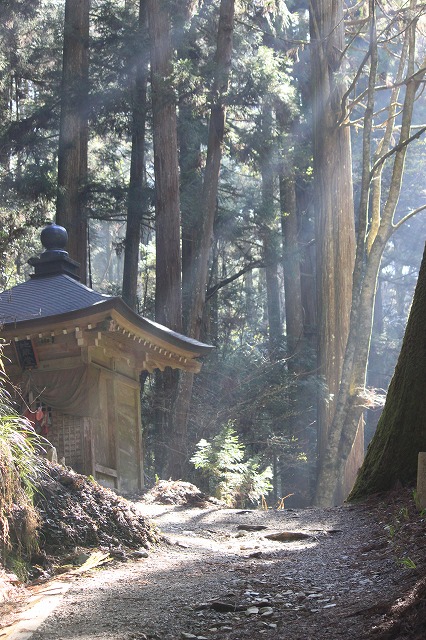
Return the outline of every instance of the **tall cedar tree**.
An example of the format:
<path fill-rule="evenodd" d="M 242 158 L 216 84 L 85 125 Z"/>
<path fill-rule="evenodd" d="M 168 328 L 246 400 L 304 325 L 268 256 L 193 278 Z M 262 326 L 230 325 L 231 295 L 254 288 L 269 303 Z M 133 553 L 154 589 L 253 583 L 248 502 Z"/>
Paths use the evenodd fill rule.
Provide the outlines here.
<path fill-rule="evenodd" d="M 232 54 L 235 4 L 233 0 L 221 0 L 217 38 L 214 79 L 211 95 L 211 105 L 206 164 L 202 189 L 200 234 L 197 240 L 194 255 L 194 266 L 186 272 L 192 276 L 191 286 L 185 288 L 192 291 L 187 327 L 190 337 L 199 340 L 205 304 L 208 279 L 208 272 L 213 234 L 213 229 L 217 208 L 217 200 L 220 168 L 224 135 L 226 110 L 225 100 L 228 88 Z M 181 373 L 174 410 L 174 433 L 182 444 L 186 441 L 188 418 L 193 386 L 193 374 Z"/>
<path fill-rule="evenodd" d="M 188 328 L 190 336 L 196 339 L 200 337 L 201 326 L 206 295 L 209 261 L 213 235 L 213 227 L 216 213 L 220 166 L 221 162 L 224 135 L 226 107 L 225 101 L 228 87 L 233 45 L 234 16 L 235 6 L 234 0 L 221 0 L 217 39 L 217 46 L 215 58 L 214 81 L 211 93 L 211 107 L 208 137 L 207 156 L 202 191 L 201 208 L 201 230 L 196 249 L 195 266 L 193 273 L 194 279 L 192 285 L 193 295 L 191 303 L 191 310 Z"/>
<path fill-rule="evenodd" d="M 141 225 L 144 206 L 144 193 L 143 189 L 145 170 L 145 133 L 147 102 L 147 87 L 148 71 L 145 52 L 142 47 L 146 32 L 146 0 L 140 0 L 139 9 L 139 37 L 137 58 L 135 64 L 135 74 L 133 83 L 132 100 L 133 105 L 132 114 L 132 137 L 130 175 L 127 210 L 122 296 L 132 309 L 137 310 L 137 295 L 139 252 L 139 247 L 141 235 Z"/>
<path fill-rule="evenodd" d="M 176 331 L 181 331 L 182 325 L 180 231 L 180 209 L 176 108 L 172 77 L 172 63 L 173 53 L 171 37 L 171 19 L 165 3 L 159 3 L 153 0 L 147 0 L 147 12 L 151 45 L 151 72 L 155 184 L 156 274 L 155 314 L 157 321 Z"/>
<path fill-rule="evenodd" d="M 180 207 L 176 108 L 172 77 L 172 62 L 173 52 L 171 36 L 171 18 L 165 3 L 160 3 L 155 0 L 147 0 L 147 14 L 150 37 L 154 159 L 155 192 L 156 268 L 155 310 L 156 321 L 178 332 L 182 330 L 181 257 L 180 246 Z M 177 371 L 167 368 L 162 374 L 157 376 L 156 393 L 157 399 L 156 426 L 156 464 L 159 473 L 176 479 L 182 476 L 182 469 L 186 458 L 185 445 L 175 432 L 172 410 L 176 397 L 179 376 Z"/>
<path fill-rule="evenodd" d="M 358 210 L 357 246 L 353 282 L 350 326 L 338 395 L 335 404 L 334 417 L 329 429 L 327 450 L 322 458 L 316 496 L 316 503 L 324 506 L 336 500 L 336 489 L 341 483 L 346 462 L 354 450 L 354 444 L 359 436 L 359 424 L 366 398 L 364 394 L 368 358 L 373 321 L 373 313 L 377 282 L 382 254 L 389 239 L 408 219 L 426 207 L 425 205 L 413 210 L 396 220 L 398 200 L 401 190 L 407 148 L 411 141 L 425 131 L 426 127 L 420 127 L 412 135 L 412 125 L 414 104 L 426 73 L 426 66 L 417 67 L 415 57 L 417 49 L 416 42 L 417 24 L 420 14 L 416 14 L 416 1 L 411 0 L 411 13 L 396 14 L 392 27 L 400 43 L 400 52 L 394 81 L 389 90 L 389 101 L 382 129 L 382 137 L 371 159 L 371 150 L 375 113 L 376 80 L 379 58 L 376 24 L 376 4 L 370 0 L 370 44 L 365 60 L 370 58 L 370 68 L 366 98 L 366 108 L 363 123 L 363 147 L 361 191 Z M 386 164 L 390 165 L 390 179 L 386 187 L 386 195 L 382 186 L 382 173 Z M 349 90 L 340 104 L 345 107 Z M 404 90 L 402 108 L 400 94 L 403 86 Z M 388 25 L 388 15 L 382 17 Z M 340 118 L 345 119 L 345 109 Z M 405 22 L 405 30 L 400 27 Z M 395 137 L 399 142 L 394 144 Z"/>
<path fill-rule="evenodd" d="M 90 0 L 66 0 L 65 9 L 61 98 L 61 111 L 58 160 L 58 179 L 56 213 L 56 222 L 68 230 L 68 250 L 70 257 L 80 263 L 80 277 L 82 282 L 86 283 L 87 261 L 87 244 L 88 226 L 84 208 L 84 188 L 87 178 L 88 118 L 88 78 L 89 14 Z"/>
<path fill-rule="evenodd" d="M 316 215 L 318 336 L 318 371 L 325 381 L 326 393 L 318 400 L 318 450 L 320 470 L 327 446 L 329 428 L 333 418 L 348 334 L 354 260 L 355 256 L 355 241 L 350 134 L 349 127 L 337 125 L 341 110 L 341 103 L 345 88 L 340 77 L 342 61 L 341 53 L 345 47 L 343 11 L 342 0 L 318 0 L 310 5 L 311 56 L 312 66 L 313 118 L 314 144 L 313 148 Z"/>

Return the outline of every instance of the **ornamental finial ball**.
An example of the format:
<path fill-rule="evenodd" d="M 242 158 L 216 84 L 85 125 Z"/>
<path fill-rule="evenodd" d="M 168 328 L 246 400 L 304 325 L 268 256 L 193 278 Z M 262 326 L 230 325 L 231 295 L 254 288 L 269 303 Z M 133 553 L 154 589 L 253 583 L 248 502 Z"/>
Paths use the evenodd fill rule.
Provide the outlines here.
<path fill-rule="evenodd" d="M 42 244 L 45 249 L 49 251 L 53 250 L 60 251 L 64 251 L 68 240 L 68 236 L 67 232 L 65 228 L 54 223 L 50 223 L 43 229 L 40 236 Z"/>

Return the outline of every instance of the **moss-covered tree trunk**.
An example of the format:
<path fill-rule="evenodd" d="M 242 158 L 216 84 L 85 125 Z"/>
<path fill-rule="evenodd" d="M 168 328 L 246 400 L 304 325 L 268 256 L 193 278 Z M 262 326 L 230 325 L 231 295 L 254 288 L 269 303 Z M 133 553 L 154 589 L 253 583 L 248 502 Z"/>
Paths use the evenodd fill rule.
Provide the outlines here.
<path fill-rule="evenodd" d="M 368 449 L 366 457 L 354 487 L 348 499 L 358 499 L 374 493 L 390 489 L 398 482 L 405 484 L 415 482 L 417 470 L 417 459 L 419 451 L 426 451 L 426 396 L 425 391 L 426 369 L 426 250 L 425 250 L 412 305 L 400 354 L 388 392 L 385 406 L 374 437 Z"/>

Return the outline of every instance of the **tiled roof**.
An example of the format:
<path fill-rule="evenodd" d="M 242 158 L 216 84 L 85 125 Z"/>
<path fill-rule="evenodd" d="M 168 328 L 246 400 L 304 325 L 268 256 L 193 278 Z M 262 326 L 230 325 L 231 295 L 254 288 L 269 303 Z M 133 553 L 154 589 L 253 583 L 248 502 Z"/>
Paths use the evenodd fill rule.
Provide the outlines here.
<path fill-rule="evenodd" d="M 68 276 L 62 274 L 39 278 L 35 278 L 7 290 L 0 294 L 0 324 L 11 323 L 57 315 L 89 307 L 98 303 L 109 299 L 111 297 L 96 292 Z"/>
<path fill-rule="evenodd" d="M 25 330 L 32 328 L 39 328 L 45 318 L 47 322 L 51 316 L 53 321 L 57 322 L 70 313 L 74 319 L 98 311 L 109 313 L 114 309 L 124 318 L 128 319 L 135 328 L 157 337 L 171 344 L 199 355 L 208 353 L 213 347 L 187 337 L 168 328 L 145 318 L 137 314 L 129 308 L 121 298 L 101 294 L 89 288 L 66 274 L 57 274 L 48 276 L 33 278 L 0 294 L 0 327 L 9 330 L 11 326 L 22 324 Z"/>
<path fill-rule="evenodd" d="M 31 279 L 0 294 L 0 328 L 3 332 L 19 330 L 32 330 L 39 329 L 49 322 L 53 324 L 99 314 L 118 314 L 124 323 L 128 322 L 127 334 L 134 339 L 138 333 L 148 334 L 197 356 L 208 353 L 213 347 L 187 337 L 142 317 L 136 313 L 120 298 L 101 294 L 80 283 L 76 278 L 78 263 L 71 259 L 64 249 L 67 241 L 67 231 L 62 227 L 53 224 L 48 226 L 41 232 L 41 241 L 45 249 L 40 257 L 31 259 L 28 263 L 34 266 L 35 272 Z"/>

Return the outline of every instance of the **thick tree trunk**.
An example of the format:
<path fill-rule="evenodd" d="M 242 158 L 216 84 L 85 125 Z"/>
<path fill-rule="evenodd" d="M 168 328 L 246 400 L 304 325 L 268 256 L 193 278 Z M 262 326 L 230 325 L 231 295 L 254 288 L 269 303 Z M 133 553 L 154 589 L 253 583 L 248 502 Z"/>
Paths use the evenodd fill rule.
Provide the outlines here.
<path fill-rule="evenodd" d="M 188 333 L 188 323 L 191 310 L 191 304 L 194 275 L 194 259 L 196 242 L 200 227 L 202 210 L 201 203 L 202 180 L 201 169 L 201 140 L 199 123 L 196 118 L 194 106 L 186 96 L 179 105 L 178 132 L 180 155 L 179 153 L 181 199 L 182 233 L 182 286 L 184 331 Z"/>
<path fill-rule="evenodd" d="M 276 172 L 273 161 L 273 148 L 272 144 L 274 119 L 271 105 L 266 100 L 262 106 L 261 131 L 264 142 L 259 152 L 261 180 L 261 204 L 258 219 L 263 248 L 263 260 L 265 268 L 268 335 L 268 348 L 271 361 L 278 360 L 282 337 L 281 320 L 280 288 L 278 278 L 279 248 L 279 235 L 276 223 L 277 215 L 275 203 L 275 178 Z"/>
<path fill-rule="evenodd" d="M 188 334 L 188 323 L 191 307 L 195 248 L 201 222 L 202 209 L 201 205 L 202 179 L 202 145 L 204 141 L 203 128 L 200 124 L 196 93 L 188 91 L 179 96 L 178 117 L 178 128 L 180 183 L 181 216 L 182 224 L 182 288 L 183 310 L 183 324 L 184 332 Z M 180 13 L 174 19 L 175 27 L 174 31 L 178 58 L 183 59 L 195 67 L 199 46 L 196 22 L 192 23 L 191 19 L 195 4 L 190 1 L 181 3 Z M 191 26 L 182 38 L 187 24 Z"/>
<path fill-rule="evenodd" d="M 67 229 L 69 238 L 67 249 L 71 258 L 80 262 L 80 278 L 85 284 L 87 268 L 87 217 L 85 211 L 83 191 L 87 178 L 88 114 L 88 55 L 89 33 L 89 12 L 90 0 L 66 0 L 65 7 L 62 81 L 61 98 L 61 111 L 58 160 L 58 184 L 56 208 L 56 222 Z"/>
<path fill-rule="evenodd" d="M 283 260 L 286 328 L 287 344 L 287 354 L 290 358 L 288 366 L 295 372 L 300 372 L 297 362 L 297 355 L 301 350 L 304 332 L 304 326 L 302 302 L 301 279 L 300 258 L 298 224 L 296 202 L 296 196 L 294 175 L 286 177 L 280 176 L 281 221 L 283 244 Z"/>
<path fill-rule="evenodd" d="M 191 312 L 188 324 L 188 330 L 191 337 L 198 338 L 200 334 L 203 312 L 205 302 L 210 252 L 213 235 L 213 228 L 217 207 L 217 198 L 221 158 L 225 125 L 225 115 L 226 109 L 224 100 L 227 92 L 229 79 L 233 42 L 234 14 L 234 0 L 221 0 L 215 61 L 215 77 L 211 97 L 212 103 L 210 115 L 207 155 L 202 192 L 202 216 L 200 234 L 196 249 L 193 288 L 193 295 L 191 303 Z"/>
<path fill-rule="evenodd" d="M 299 222 L 300 227 L 299 232 L 301 251 L 301 297 L 303 313 L 303 325 L 304 335 L 310 347 L 313 351 L 316 347 L 317 321 L 316 292 L 316 250 L 314 238 L 314 226 L 310 216 L 301 214 L 306 211 L 308 207 L 305 192 L 298 189 L 296 184 L 296 199 Z"/>
<path fill-rule="evenodd" d="M 132 309 L 137 310 L 137 296 L 139 253 L 139 249 L 141 234 L 141 226 L 144 209 L 144 187 L 145 167 L 145 134 L 147 99 L 147 84 L 148 72 L 145 53 L 141 48 L 136 64 L 133 92 L 132 135 L 132 141 L 130 175 L 128 198 L 123 277 L 122 297 Z M 140 47 L 146 32 L 146 0 L 140 0 L 139 13 Z"/>
<path fill-rule="evenodd" d="M 355 254 L 355 238 L 350 136 L 348 127 L 339 125 L 344 87 L 338 75 L 341 70 L 341 55 L 344 49 L 344 34 L 343 3 L 339 0 L 317 0 L 310 9 L 313 94 L 314 153 L 314 174 L 316 214 L 317 296 L 318 320 L 318 370 L 324 381 L 326 392 L 320 395 L 318 405 L 318 453 L 320 470 L 328 447 L 329 429 L 334 415 L 349 327 L 353 270 Z"/>
<path fill-rule="evenodd" d="M 418 453 L 426 450 L 426 395 L 424 391 L 424 382 L 426 378 L 426 251 L 425 249 L 412 305 L 398 362 L 388 392 L 384 409 L 355 485 L 348 500 L 359 499 L 374 493 L 391 489 L 398 482 L 405 484 L 414 484 L 416 478 Z"/>
<path fill-rule="evenodd" d="M 288 396 L 290 409 L 288 420 L 289 433 L 297 439 L 301 449 L 308 454 L 309 463 L 313 463 L 315 447 L 311 440 L 309 425 L 313 420 L 310 414 L 312 403 L 311 392 L 308 386 L 299 383 L 308 376 L 309 340 L 304 331 L 305 318 L 302 303 L 301 258 L 295 182 L 294 173 L 280 179 L 281 224 L 282 230 L 286 330 L 287 346 L 287 367 L 291 383 Z M 302 464 L 292 469 L 290 474 L 285 465 L 281 465 L 282 478 L 286 488 L 286 493 L 295 493 L 296 506 L 305 506 L 310 499 L 311 490 L 310 483 L 311 479 Z"/>
<path fill-rule="evenodd" d="M 171 19 L 166 7 L 155 0 L 147 0 L 147 13 L 151 43 L 151 75 L 154 155 L 156 230 L 156 286 L 155 313 L 156 321 L 178 332 L 182 330 L 181 256 L 180 245 L 180 211 L 176 109 L 174 93 L 170 77 L 172 69 Z M 172 408 L 176 398 L 179 378 L 177 371 L 167 368 L 165 372 L 157 376 L 157 444 L 157 472 L 167 477 L 179 478 L 186 458 L 184 436 L 174 422 Z"/>
<path fill-rule="evenodd" d="M 163 3 L 159 3 L 154 0 L 147 0 L 147 12 L 151 42 L 151 75 L 153 122 L 154 162 L 156 206 L 156 287 L 155 310 L 156 320 L 174 330 L 181 331 L 182 325 L 180 226 L 180 210 L 176 107 L 171 78 L 173 52 L 171 38 L 171 19 Z"/>
<path fill-rule="evenodd" d="M 360 422 L 364 405 L 363 392 L 365 383 L 372 326 L 376 283 L 383 247 L 376 243 L 375 250 L 370 253 L 369 260 L 363 280 L 361 294 L 352 308 L 350 330 L 342 373 L 339 393 L 336 400 L 334 417 L 328 433 L 328 446 L 323 456 L 318 481 L 316 503 L 323 506 L 342 502 L 345 497 L 344 490 L 350 490 L 349 482 L 344 485 L 344 471 L 358 432 L 363 436 L 363 426 Z"/>
<path fill-rule="evenodd" d="M 267 229 L 264 234 L 263 241 L 263 252 L 265 267 L 266 288 L 267 302 L 268 328 L 268 342 L 269 356 L 272 362 L 278 360 L 280 356 L 282 332 L 281 321 L 280 289 L 278 275 L 278 258 L 276 244 L 276 236 L 273 230 Z"/>

